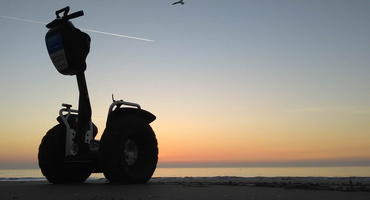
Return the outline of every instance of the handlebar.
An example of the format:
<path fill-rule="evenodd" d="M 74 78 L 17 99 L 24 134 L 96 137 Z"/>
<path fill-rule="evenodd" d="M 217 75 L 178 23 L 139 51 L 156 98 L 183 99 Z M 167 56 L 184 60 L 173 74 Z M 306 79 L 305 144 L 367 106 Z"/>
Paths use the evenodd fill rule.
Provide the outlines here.
<path fill-rule="evenodd" d="M 66 22 L 70 20 L 71 19 L 79 17 L 84 15 L 84 13 L 81 9 L 81 11 L 78 11 L 69 15 L 68 15 L 70 8 L 71 7 L 67 6 L 66 7 L 56 11 L 55 13 L 56 15 L 56 19 L 55 19 L 51 22 L 46 25 L 47 28 L 52 28 L 64 22 Z M 63 13 L 63 17 L 59 16 L 62 12 Z"/>
<path fill-rule="evenodd" d="M 71 7 L 67 6 L 66 7 L 56 11 L 55 13 L 58 19 L 59 18 L 60 18 L 59 14 L 63 12 L 64 12 L 64 13 L 63 17 L 67 16 L 68 12 L 69 12 L 70 8 Z"/>

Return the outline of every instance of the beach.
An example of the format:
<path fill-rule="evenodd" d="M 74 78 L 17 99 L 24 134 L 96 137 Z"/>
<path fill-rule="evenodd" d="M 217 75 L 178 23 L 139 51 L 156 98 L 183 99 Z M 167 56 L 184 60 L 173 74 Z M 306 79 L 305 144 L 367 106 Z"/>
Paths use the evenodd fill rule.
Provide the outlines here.
<path fill-rule="evenodd" d="M 80 184 L 60 185 L 51 184 L 46 181 L 24 181 L 18 180 L 4 181 L 0 181 L 0 200 L 37 200 L 42 199 L 65 200 L 117 200 L 132 199 L 136 200 L 153 199 L 159 200 L 166 199 L 210 199 L 214 200 L 223 199 L 246 199 L 255 200 L 260 199 L 264 200 L 273 199 L 291 200 L 295 199 L 306 200 L 316 199 L 355 200 L 366 200 L 370 199 L 370 178 L 349 177 L 343 178 L 301 177 L 255 177 L 251 178 L 233 177 L 184 177 L 180 178 L 170 177 L 165 178 L 152 178 L 147 184 L 141 185 L 123 185 L 111 184 L 105 179 L 97 179 L 93 180 L 89 179 L 84 183 Z"/>

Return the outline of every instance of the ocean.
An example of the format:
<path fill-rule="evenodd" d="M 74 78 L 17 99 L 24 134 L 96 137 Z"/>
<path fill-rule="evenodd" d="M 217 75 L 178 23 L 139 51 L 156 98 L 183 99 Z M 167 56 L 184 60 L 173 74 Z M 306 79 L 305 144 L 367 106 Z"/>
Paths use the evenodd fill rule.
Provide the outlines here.
<path fill-rule="evenodd" d="M 247 167 L 207 168 L 157 168 L 153 176 L 154 177 L 218 177 L 222 176 L 229 177 L 370 177 L 370 166 L 366 167 Z M 25 180 L 46 180 L 39 169 L 16 169 L 8 170 L 0 169 L 0 181 Z M 90 179 L 99 179 L 105 176 L 101 173 L 100 173 L 90 175 Z"/>

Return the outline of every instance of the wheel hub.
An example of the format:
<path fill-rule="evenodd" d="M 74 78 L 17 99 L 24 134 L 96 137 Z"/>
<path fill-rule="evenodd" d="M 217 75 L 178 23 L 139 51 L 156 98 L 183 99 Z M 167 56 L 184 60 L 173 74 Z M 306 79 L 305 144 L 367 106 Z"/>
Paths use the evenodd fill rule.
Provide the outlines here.
<path fill-rule="evenodd" d="M 135 141 L 131 139 L 128 139 L 125 144 L 124 147 L 124 158 L 126 162 L 127 165 L 133 165 L 137 160 L 139 152 L 138 151 L 138 147 Z"/>

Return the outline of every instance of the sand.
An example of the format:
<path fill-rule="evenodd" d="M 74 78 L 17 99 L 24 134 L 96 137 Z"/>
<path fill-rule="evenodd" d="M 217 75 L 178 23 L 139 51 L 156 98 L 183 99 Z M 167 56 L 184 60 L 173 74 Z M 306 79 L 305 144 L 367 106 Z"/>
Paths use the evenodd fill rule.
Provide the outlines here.
<path fill-rule="evenodd" d="M 320 199 L 331 200 L 370 200 L 370 178 L 291 178 L 287 177 L 277 178 L 270 178 L 262 177 L 248 178 L 228 177 L 198 178 L 187 177 L 183 178 L 152 178 L 149 183 L 144 185 L 118 185 L 108 183 L 105 179 L 89 180 L 82 184 L 64 185 L 55 185 L 51 184 L 46 181 L 0 181 L 0 200 L 38 200 L 42 199 L 55 200 L 124 200 L 129 199 L 138 200 L 187 199 L 196 200 L 201 199 L 220 200 L 226 199 L 239 200 L 237 199 L 262 200 L 276 199 L 283 200 L 316 200 Z"/>

